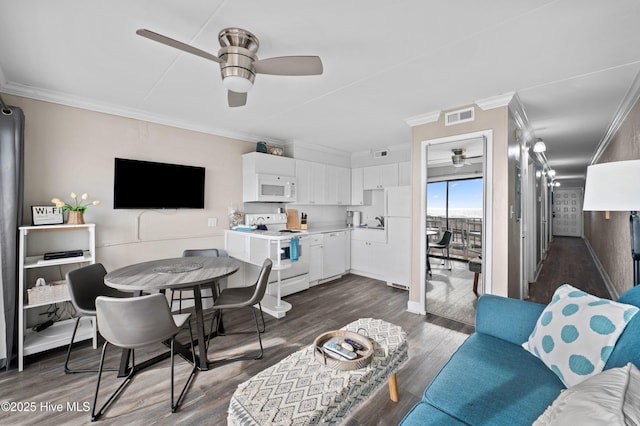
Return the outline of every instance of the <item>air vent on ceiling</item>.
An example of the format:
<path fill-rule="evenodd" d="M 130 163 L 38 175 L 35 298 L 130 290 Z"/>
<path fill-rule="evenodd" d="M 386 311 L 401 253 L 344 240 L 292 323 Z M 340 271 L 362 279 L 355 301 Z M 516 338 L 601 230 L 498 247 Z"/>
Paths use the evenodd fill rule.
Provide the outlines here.
<path fill-rule="evenodd" d="M 474 107 L 469 108 L 455 111 L 451 112 L 445 114 L 445 126 L 452 125 L 475 120 L 474 119 Z"/>
<path fill-rule="evenodd" d="M 373 155 L 376 159 L 388 157 L 389 151 L 387 150 L 380 150 L 378 151 L 374 151 Z"/>

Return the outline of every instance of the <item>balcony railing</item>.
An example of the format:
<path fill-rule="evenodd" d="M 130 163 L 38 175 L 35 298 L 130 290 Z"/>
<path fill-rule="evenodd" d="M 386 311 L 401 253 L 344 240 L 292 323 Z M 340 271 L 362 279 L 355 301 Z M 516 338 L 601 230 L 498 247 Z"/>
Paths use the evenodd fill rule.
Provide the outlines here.
<path fill-rule="evenodd" d="M 450 230 L 452 234 L 449 253 L 450 257 L 465 260 L 477 257 L 482 254 L 482 236 L 483 228 L 482 219 L 478 218 L 449 217 L 447 222 L 447 218 L 442 216 L 427 216 L 426 221 L 426 229 L 432 231 L 436 231 L 436 234 L 429 236 L 429 241 L 434 243 L 440 240 L 445 230 Z"/>

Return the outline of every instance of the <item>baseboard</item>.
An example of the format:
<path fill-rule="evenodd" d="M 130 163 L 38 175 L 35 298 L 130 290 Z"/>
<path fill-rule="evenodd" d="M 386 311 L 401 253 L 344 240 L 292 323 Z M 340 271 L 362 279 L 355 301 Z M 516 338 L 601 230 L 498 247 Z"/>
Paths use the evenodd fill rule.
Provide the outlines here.
<path fill-rule="evenodd" d="M 424 306 L 423 306 L 419 303 L 411 301 L 409 301 L 407 307 L 407 311 L 411 313 L 422 315 L 426 315 L 426 310 L 424 310 Z"/>
<path fill-rule="evenodd" d="M 610 295 L 613 300 L 617 300 L 620 295 L 616 289 L 603 266 L 599 260 L 595 252 L 586 238 L 583 238 L 584 243 L 585 242 L 589 252 L 597 268 Z"/>

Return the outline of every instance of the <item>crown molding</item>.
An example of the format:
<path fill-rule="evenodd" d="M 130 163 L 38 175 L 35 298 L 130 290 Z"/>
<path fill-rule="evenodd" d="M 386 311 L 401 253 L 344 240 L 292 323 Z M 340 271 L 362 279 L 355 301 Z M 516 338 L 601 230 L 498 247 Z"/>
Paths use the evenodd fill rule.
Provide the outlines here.
<path fill-rule="evenodd" d="M 509 104 L 515 95 L 515 92 L 510 92 L 508 93 L 491 97 L 475 101 L 475 104 L 479 106 L 483 110 L 487 110 L 505 106 L 509 105 Z"/>
<path fill-rule="evenodd" d="M 213 127 L 203 126 L 190 122 L 174 119 L 159 115 L 151 114 L 137 109 L 125 108 L 111 104 L 95 102 L 85 98 L 72 96 L 53 91 L 8 82 L 4 85 L 0 84 L 0 91 L 9 94 L 86 110 L 144 121 L 207 134 L 235 139 L 247 142 L 255 142 L 264 141 L 284 145 L 284 141 L 257 135 L 231 132 Z M 2 77 L 0 73 L 0 83 Z"/>
<path fill-rule="evenodd" d="M 436 122 L 439 118 L 441 114 L 441 111 L 433 111 L 431 112 L 407 118 L 404 120 L 410 127 L 414 127 L 420 125 Z"/>
<path fill-rule="evenodd" d="M 632 109 L 640 99 L 640 71 L 638 71 L 617 110 L 602 140 L 599 142 L 589 163 L 591 165 L 595 164 L 599 159 L 607 147 L 611 142 Z"/>

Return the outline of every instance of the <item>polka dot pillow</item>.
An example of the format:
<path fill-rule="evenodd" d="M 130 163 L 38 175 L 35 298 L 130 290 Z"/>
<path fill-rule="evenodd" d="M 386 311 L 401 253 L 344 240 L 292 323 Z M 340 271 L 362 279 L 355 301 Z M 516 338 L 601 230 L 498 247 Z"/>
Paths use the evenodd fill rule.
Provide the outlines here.
<path fill-rule="evenodd" d="M 637 307 L 595 297 L 568 284 L 564 284 L 556 290 L 551 301 L 541 314 L 528 340 L 522 346 L 544 362 L 563 382 L 568 388 L 602 371 L 619 337 L 630 320 L 639 311 Z"/>

